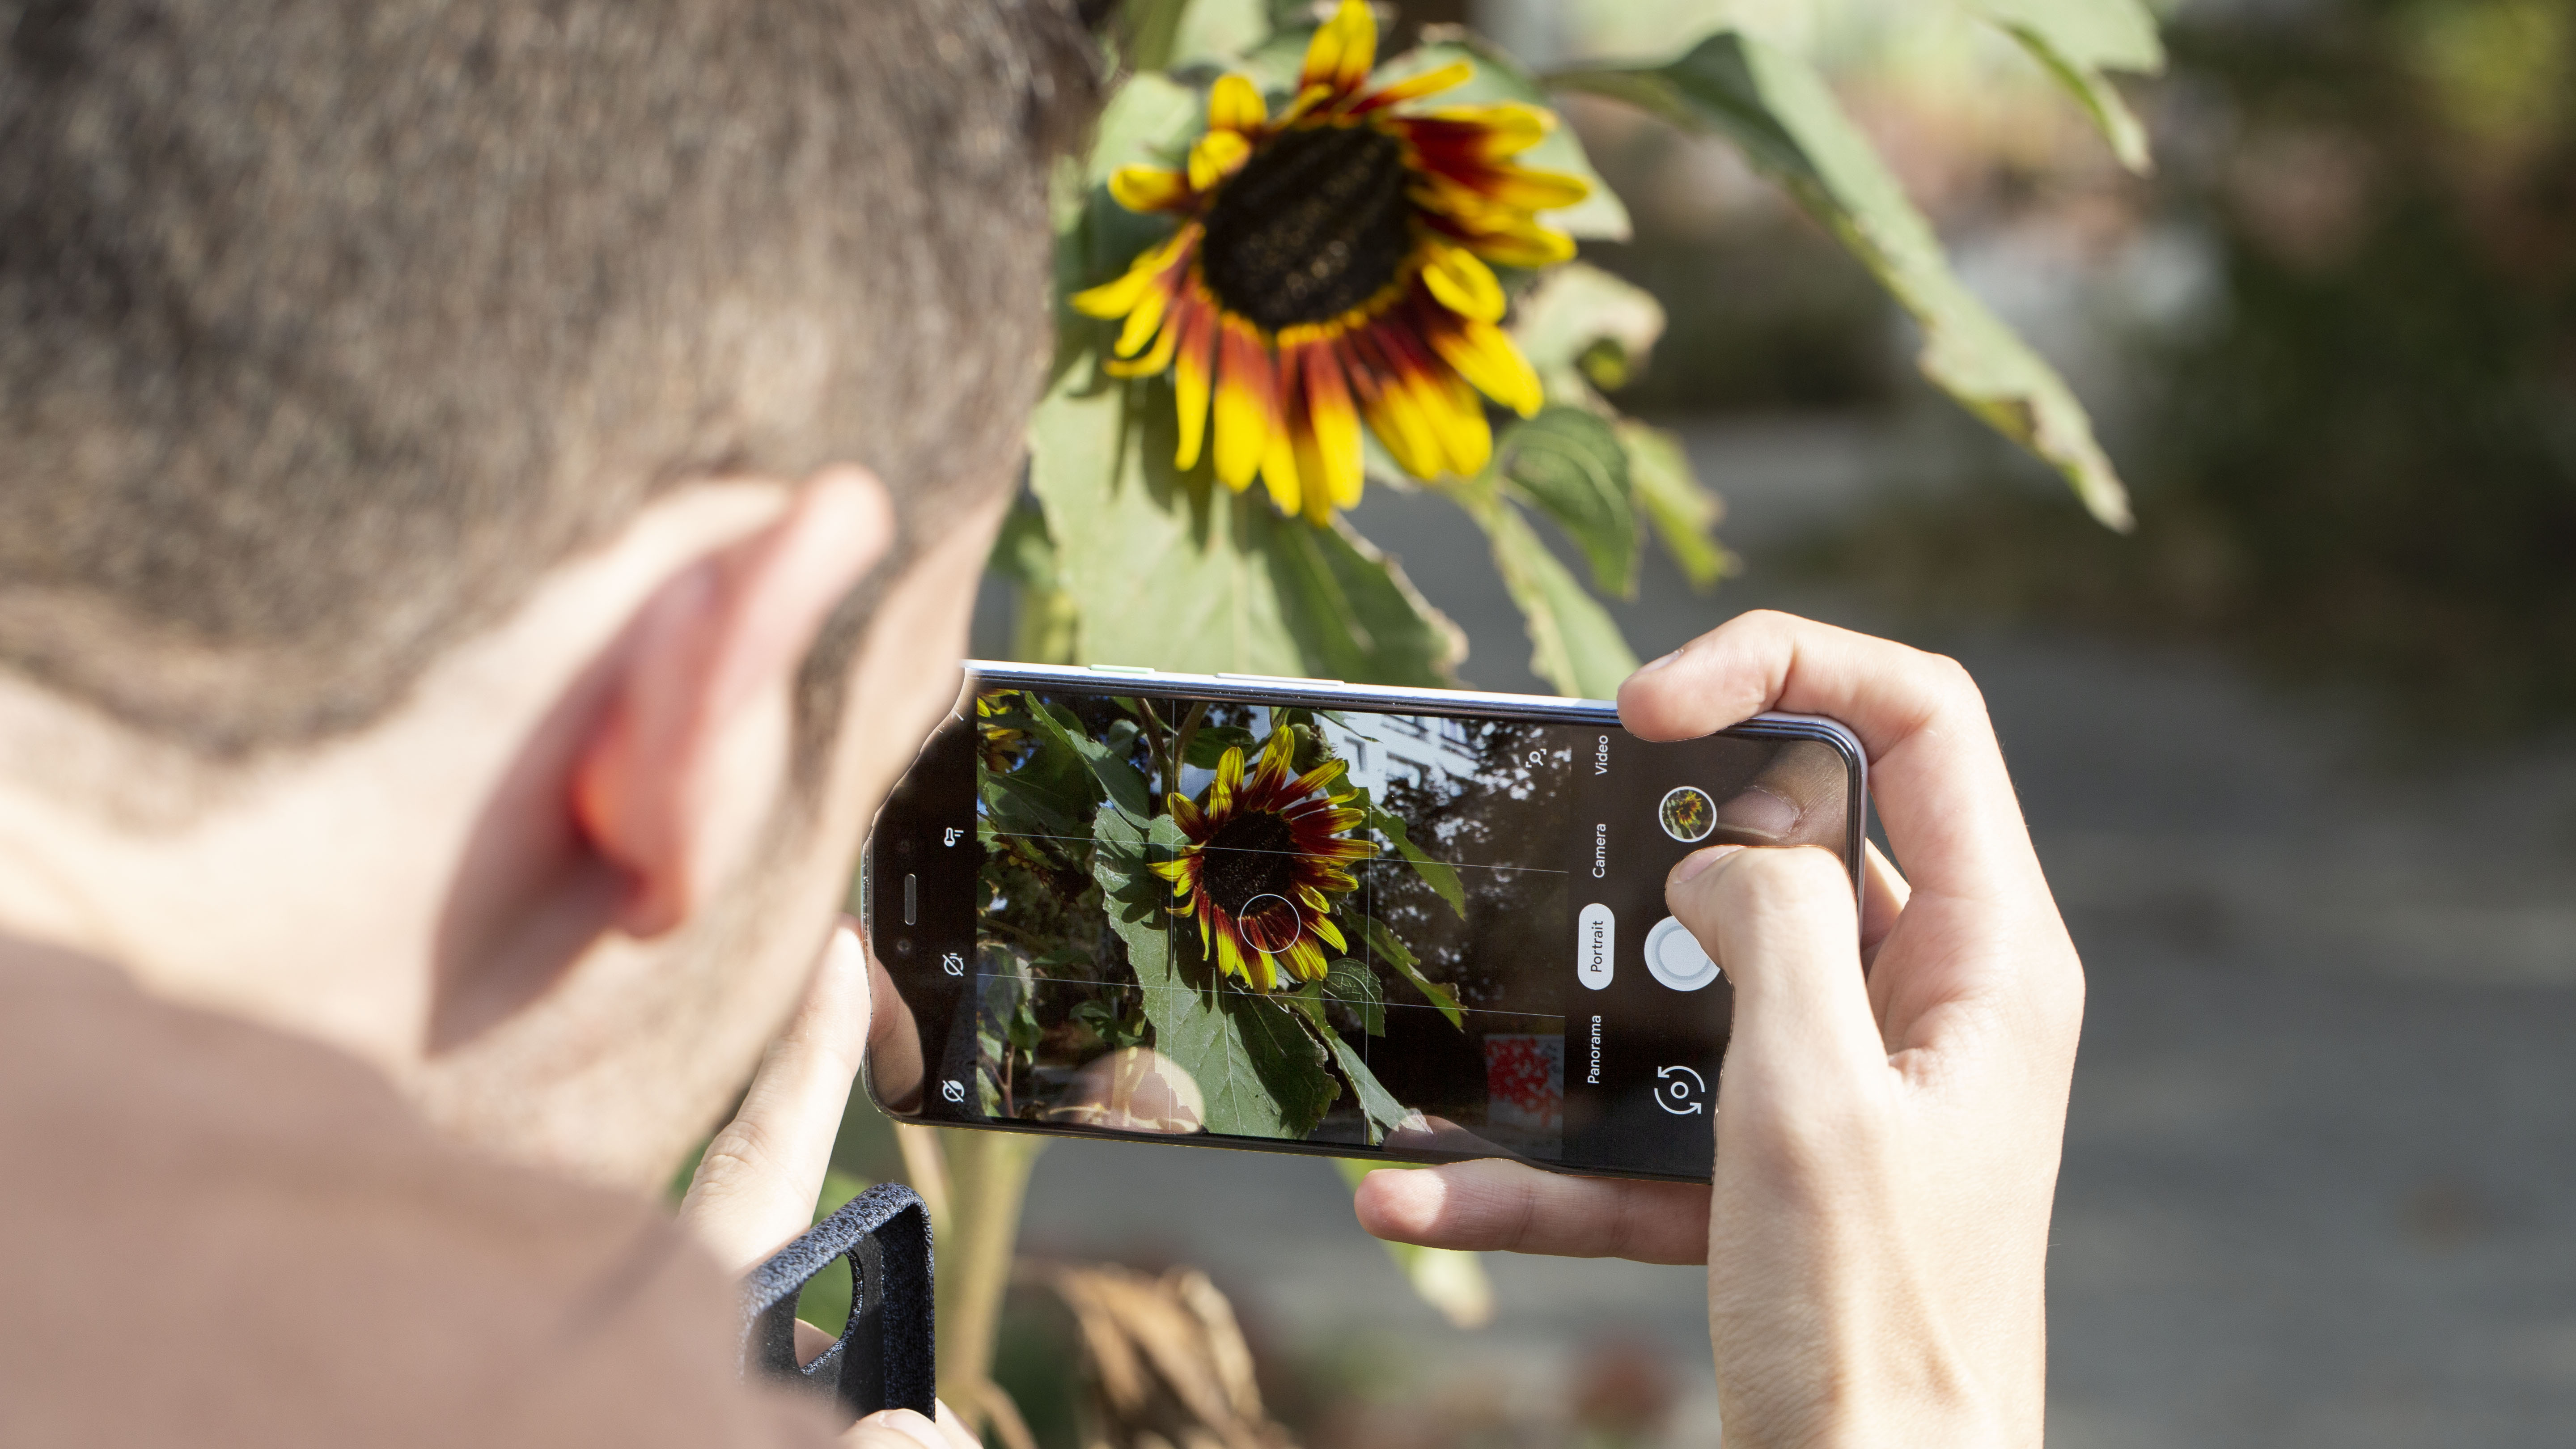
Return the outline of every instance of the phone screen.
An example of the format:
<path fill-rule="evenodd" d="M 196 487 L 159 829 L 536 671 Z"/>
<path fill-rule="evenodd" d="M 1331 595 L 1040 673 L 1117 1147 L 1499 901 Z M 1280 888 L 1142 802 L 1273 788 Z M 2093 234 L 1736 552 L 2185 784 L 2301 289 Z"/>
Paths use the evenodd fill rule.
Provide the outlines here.
<path fill-rule="evenodd" d="M 1731 1015 L 1731 984 L 1662 904 L 1665 875 L 1685 854 L 1712 843 L 1819 844 L 1852 861 L 1860 845 L 1856 760 L 1831 736 L 1754 730 L 1652 744 L 1602 721 L 1377 712 L 1064 688 L 984 687 L 931 746 L 882 819 L 872 850 L 874 935 L 920 1043 L 907 1082 L 875 1076 L 880 1101 L 931 1120 L 1279 1145 L 1422 1160 L 1501 1155 L 1577 1172 L 1706 1179 L 1712 1160 L 1714 1091 Z"/>

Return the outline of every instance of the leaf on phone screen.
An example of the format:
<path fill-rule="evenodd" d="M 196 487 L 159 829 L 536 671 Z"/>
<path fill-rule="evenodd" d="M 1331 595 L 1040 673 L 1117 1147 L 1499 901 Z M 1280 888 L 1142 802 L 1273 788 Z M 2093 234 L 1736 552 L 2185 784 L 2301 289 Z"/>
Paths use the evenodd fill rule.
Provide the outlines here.
<path fill-rule="evenodd" d="M 1382 1036 L 1384 1032 L 1384 997 L 1375 974 L 1363 962 L 1343 956 L 1330 962 L 1326 979 L 1314 985 L 1323 996 L 1350 1008 L 1360 1019 L 1364 1032 L 1370 1036 Z"/>
<path fill-rule="evenodd" d="M 1448 1018 L 1452 1025 L 1463 1029 L 1463 1017 L 1455 994 L 1449 987 L 1429 980 L 1421 974 L 1413 953 L 1391 929 L 1372 916 L 1366 919 L 1366 932 L 1373 954 L 1392 967 Z"/>
<path fill-rule="evenodd" d="M 993 826 L 1005 834 L 1060 837 L 1078 834 L 1077 814 L 1089 808 L 1091 801 L 1079 799 L 1069 801 L 1016 774 L 986 774 L 980 791 Z"/>
<path fill-rule="evenodd" d="M 1138 821 L 1146 819 L 1151 813 L 1151 790 L 1145 779 L 1125 758 L 1125 752 L 1090 738 L 1078 719 L 1059 707 L 1042 707 L 1032 712 L 1039 731 L 1082 761 L 1108 798 L 1122 812 Z"/>
<path fill-rule="evenodd" d="M 1111 926 L 1125 944 L 1157 1051 L 1196 1081 L 1207 1109 L 1206 1126 L 1212 1132 L 1279 1138 L 1304 1137 L 1340 1093 L 1319 1049 L 1290 1014 L 1293 1009 L 1237 988 L 1220 976 L 1203 989 L 1186 979 L 1179 956 L 1188 947 L 1162 903 L 1170 886 L 1146 869 L 1150 844 L 1170 849 L 1184 840 L 1169 816 L 1154 819 L 1150 833 L 1117 811 L 1102 809 L 1095 821 L 1094 873 L 1106 897 L 1118 904 L 1109 911 Z"/>
<path fill-rule="evenodd" d="M 1407 1110 L 1379 1081 L 1369 1069 L 1363 1055 L 1338 1035 L 1327 1030 L 1325 1040 L 1344 1076 L 1350 1084 L 1367 1123 L 1368 1141 L 1371 1146 L 1380 1145 L 1405 1116 Z"/>
<path fill-rule="evenodd" d="M 1412 842 L 1401 819 L 1372 802 L 1364 802 L 1362 806 L 1366 813 L 1365 826 L 1384 834 L 1396 847 L 1399 853 L 1420 876 L 1463 920 L 1465 916 L 1462 884 L 1454 868 L 1428 855 Z"/>
<path fill-rule="evenodd" d="M 1227 749 L 1241 749 L 1248 759 L 1256 752 L 1258 741 L 1251 731 L 1237 726 L 1203 726 L 1192 735 L 1187 751 L 1186 763 L 1199 768 L 1214 769 Z"/>

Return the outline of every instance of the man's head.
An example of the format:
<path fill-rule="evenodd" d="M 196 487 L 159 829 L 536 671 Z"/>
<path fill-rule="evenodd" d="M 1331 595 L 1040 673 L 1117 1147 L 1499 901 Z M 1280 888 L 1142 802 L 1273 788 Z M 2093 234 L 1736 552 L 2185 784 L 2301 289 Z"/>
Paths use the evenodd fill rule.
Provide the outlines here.
<path fill-rule="evenodd" d="M 813 956 L 865 817 L 946 697 L 968 597 L 1046 345 L 1044 175 L 1091 93 L 1088 47 L 1053 0 L 29 0 L 0 7 L 0 928 L 115 957 L 152 984 L 333 1036 L 387 1063 L 462 1131 L 606 1172 L 640 1176 L 713 1110 Z"/>

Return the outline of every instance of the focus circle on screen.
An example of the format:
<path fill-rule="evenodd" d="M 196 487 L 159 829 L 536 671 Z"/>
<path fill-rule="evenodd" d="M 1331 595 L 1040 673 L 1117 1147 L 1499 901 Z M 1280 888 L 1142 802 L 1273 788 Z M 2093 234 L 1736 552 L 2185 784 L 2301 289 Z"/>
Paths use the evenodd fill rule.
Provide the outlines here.
<path fill-rule="evenodd" d="M 1658 810 L 1659 825 L 1669 836 L 1685 843 L 1694 843 L 1707 837 L 1716 826 L 1716 804 L 1706 792 L 1692 786 L 1681 786 L 1668 791 L 1662 798 Z"/>
<path fill-rule="evenodd" d="M 1679 991 L 1696 991 L 1719 979 L 1721 972 L 1686 926 L 1673 917 L 1665 916 L 1649 932 L 1643 945 L 1647 967 L 1655 979 L 1667 987 Z"/>
<path fill-rule="evenodd" d="M 1259 951 L 1275 954 L 1287 951 L 1302 933 L 1302 925 L 1295 907 L 1283 896 L 1266 892 L 1247 900 L 1238 919 L 1238 928 L 1245 941 Z"/>

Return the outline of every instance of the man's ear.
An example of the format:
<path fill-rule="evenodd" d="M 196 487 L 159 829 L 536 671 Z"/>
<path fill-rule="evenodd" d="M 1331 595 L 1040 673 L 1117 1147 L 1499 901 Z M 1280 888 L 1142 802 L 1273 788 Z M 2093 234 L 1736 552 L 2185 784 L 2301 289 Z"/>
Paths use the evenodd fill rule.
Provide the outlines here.
<path fill-rule="evenodd" d="M 574 821 L 599 856 L 623 871 L 632 883 L 615 923 L 634 937 L 659 936 L 686 921 L 767 824 L 788 759 L 795 679 L 805 656 L 829 614 L 886 555 L 896 527 L 884 485 L 864 470 L 845 468 L 820 473 L 795 491 L 786 510 L 766 526 L 677 570 L 640 606 L 621 643 L 601 714 L 580 747 L 570 783 Z"/>

